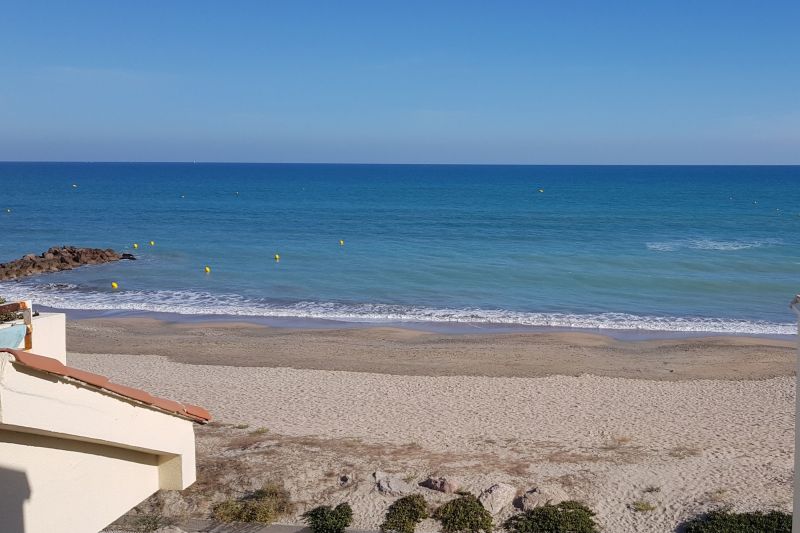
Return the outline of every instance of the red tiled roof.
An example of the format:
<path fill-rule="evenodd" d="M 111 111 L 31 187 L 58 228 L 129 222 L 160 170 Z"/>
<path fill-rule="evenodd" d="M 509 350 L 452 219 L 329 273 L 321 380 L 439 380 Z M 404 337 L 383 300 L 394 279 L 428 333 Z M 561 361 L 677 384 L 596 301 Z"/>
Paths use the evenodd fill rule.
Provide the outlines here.
<path fill-rule="evenodd" d="M 190 404 L 185 404 L 167 399 L 152 396 L 145 391 L 113 383 L 106 377 L 66 366 L 55 359 L 10 348 L 0 348 L 0 352 L 6 352 L 12 354 L 15 359 L 14 363 L 33 369 L 77 380 L 87 384 L 118 395 L 194 421 L 203 424 L 211 420 L 210 413 L 201 407 Z"/>

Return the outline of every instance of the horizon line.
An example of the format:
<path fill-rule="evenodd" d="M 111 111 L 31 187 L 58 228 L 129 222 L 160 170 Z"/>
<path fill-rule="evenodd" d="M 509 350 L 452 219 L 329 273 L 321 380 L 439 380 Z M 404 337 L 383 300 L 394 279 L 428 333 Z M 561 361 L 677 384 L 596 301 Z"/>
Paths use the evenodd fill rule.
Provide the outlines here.
<path fill-rule="evenodd" d="M 332 166 L 338 165 L 357 166 L 568 166 L 645 167 L 661 166 L 666 167 L 793 167 L 800 166 L 800 162 L 796 163 L 446 163 L 416 162 L 412 163 L 362 162 L 311 162 L 289 161 L 199 161 L 195 160 L 177 161 L 136 161 L 114 160 L 0 160 L 0 164 L 16 163 L 33 164 L 174 164 L 178 165 L 187 164 L 230 165 L 309 165 Z"/>

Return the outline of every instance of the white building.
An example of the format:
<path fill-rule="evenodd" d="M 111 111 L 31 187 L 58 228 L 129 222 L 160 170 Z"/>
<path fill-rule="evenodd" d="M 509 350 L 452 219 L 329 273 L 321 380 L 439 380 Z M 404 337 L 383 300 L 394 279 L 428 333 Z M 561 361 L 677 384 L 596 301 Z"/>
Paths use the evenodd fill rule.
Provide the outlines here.
<path fill-rule="evenodd" d="M 26 337 L 21 344 L 28 346 L 28 351 L 17 349 L 23 346 L 0 347 L 0 530 L 4 533 L 91 533 L 99 531 L 159 489 L 184 489 L 195 481 L 195 449 L 193 425 L 210 421 L 210 413 L 199 407 L 152 396 L 144 391 L 112 383 L 105 377 L 66 366 L 64 316 L 58 313 L 36 317 L 26 316 Z"/>

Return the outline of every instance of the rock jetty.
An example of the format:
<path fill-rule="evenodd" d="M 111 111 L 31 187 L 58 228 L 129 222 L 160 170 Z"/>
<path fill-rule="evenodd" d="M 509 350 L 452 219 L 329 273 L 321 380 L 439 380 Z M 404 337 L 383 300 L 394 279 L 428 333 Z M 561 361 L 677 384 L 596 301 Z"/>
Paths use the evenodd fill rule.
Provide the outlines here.
<path fill-rule="evenodd" d="M 40 255 L 29 254 L 19 259 L 5 263 L 0 263 L 0 281 L 10 280 L 28 276 L 65 270 L 70 270 L 80 266 L 106 263 L 125 259 L 132 260 L 136 259 L 132 254 L 124 253 L 119 253 L 111 249 L 80 248 L 66 246 L 62 247 L 53 247 Z"/>

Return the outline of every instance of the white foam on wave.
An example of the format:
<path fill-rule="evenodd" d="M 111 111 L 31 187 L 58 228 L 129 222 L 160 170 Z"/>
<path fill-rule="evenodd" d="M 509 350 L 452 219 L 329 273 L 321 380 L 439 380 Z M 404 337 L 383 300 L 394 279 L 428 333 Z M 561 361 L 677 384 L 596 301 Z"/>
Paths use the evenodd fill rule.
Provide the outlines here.
<path fill-rule="evenodd" d="M 682 249 L 733 251 L 770 246 L 779 245 L 784 242 L 780 239 L 735 240 L 728 241 L 708 239 L 689 239 L 669 241 L 650 242 L 645 243 L 648 249 L 661 252 L 674 251 Z"/>
<path fill-rule="evenodd" d="M 655 251 L 675 251 L 680 247 L 679 243 L 673 242 L 647 242 L 646 245 L 648 249 Z"/>
<path fill-rule="evenodd" d="M 794 324 L 721 318 L 658 316 L 644 316 L 625 313 L 604 313 L 584 314 L 527 312 L 497 309 L 453 309 L 381 304 L 358 304 L 304 301 L 293 303 L 277 303 L 250 299 L 234 294 L 213 295 L 209 293 L 189 291 L 134 291 L 104 292 L 81 289 L 71 284 L 67 288 L 53 284 L 40 284 L 14 283 L 3 286 L 3 291 L 9 299 L 33 299 L 37 304 L 61 309 L 163 312 L 191 315 L 220 315 L 283 318 L 301 318 L 373 323 L 396 322 L 427 322 L 465 324 L 488 324 L 595 329 L 778 335 L 790 335 L 796 332 Z"/>

